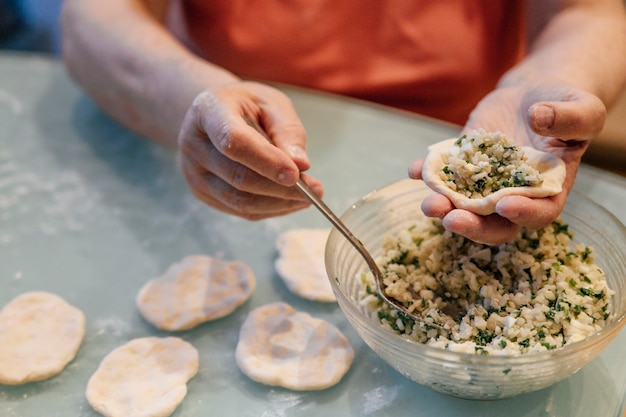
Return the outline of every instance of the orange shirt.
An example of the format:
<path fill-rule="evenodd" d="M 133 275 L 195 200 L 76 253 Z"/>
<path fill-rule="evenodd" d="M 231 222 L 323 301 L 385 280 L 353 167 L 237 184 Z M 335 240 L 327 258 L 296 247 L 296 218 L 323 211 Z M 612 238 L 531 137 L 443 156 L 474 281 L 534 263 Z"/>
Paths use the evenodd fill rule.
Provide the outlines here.
<path fill-rule="evenodd" d="M 356 97 L 463 124 L 476 103 L 495 86 L 501 75 L 521 58 L 525 51 L 525 23 L 523 2 L 515 0 L 203 0 L 179 0 L 182 13 L 177 21 L 172 22 L 173 28 L 193 50 L 208 60 L 241 76 L 303 86 Z"/>

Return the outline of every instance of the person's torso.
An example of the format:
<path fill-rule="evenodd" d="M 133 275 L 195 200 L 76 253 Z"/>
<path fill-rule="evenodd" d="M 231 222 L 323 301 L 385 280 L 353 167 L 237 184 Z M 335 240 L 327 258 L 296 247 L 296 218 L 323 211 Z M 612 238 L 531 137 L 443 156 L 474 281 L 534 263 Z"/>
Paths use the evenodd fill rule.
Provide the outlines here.
<path fill-rule="evenodd" d="M 369 100 L 463 124 L 478 100 L 494 88 L 501 75 L 521 58 L 525 50 L 523 3 L 515 0 L 344 0 L 230 0 L 226 1 L 180 0 L 183 13 L 182 24 L 187 32 L 185 41 L 204 58 L 241 76 L 305 86 Z"/>

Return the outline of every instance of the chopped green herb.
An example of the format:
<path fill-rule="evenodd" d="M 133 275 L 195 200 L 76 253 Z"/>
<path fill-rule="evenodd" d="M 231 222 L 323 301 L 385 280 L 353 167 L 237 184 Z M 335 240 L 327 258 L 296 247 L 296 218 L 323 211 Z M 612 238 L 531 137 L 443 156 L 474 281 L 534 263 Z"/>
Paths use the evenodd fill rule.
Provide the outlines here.
<path fill-rule="evenodd" d="M 588 296 L 595 297 L 597 296 L 596 292 L 592 289 L 588 288 L 580 288 L 577 293 L 580 295 L 584 296 Z"/>
<path fill-rule="evenodd" d="M 513 183 L 517 186 L 521 186 L 526 185 L 528 184 L 523 173 L 521 172 L 516 172 L 513 176 Z"/>
<path fill-rule="evenodd" d="M 478 330 L 478 334 L 474 337 L 474 341 L 477 345 L 481 346 L 485 346 L 492 341 L 495 336 L 496 335 L 488 330 Z"/>
<path fill-rule="evenodd" d="M 560 233 L 564 234 L 572 239 L 572 235 L 569 233 L 567 224 L 560 223 L 557 221 L 553 221 L 552 224 L 555 230 L 554 229 L 555 234 L 560 234 Z"/>
<path fill-rule="evenodd" d="M 486 350 L 481 346 L 475 346 L 475 352 L 478 354 L 483 355 L 487 355 L 489 354 L 487 350 Z"/>

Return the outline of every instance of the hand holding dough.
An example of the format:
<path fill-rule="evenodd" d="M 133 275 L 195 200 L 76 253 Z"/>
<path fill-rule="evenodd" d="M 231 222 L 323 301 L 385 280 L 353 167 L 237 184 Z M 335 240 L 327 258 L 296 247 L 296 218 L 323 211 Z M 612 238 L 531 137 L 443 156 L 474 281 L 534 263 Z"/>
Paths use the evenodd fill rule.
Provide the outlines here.
<path fill-rule="evenodd" d="M 489 154 L 490 146 L 516 148 L 509 152 L 520 152 L 517 148 L 508 143 L 506 137 L 499 132 L 489 133 L 480 128 L 462 137 L 445 140 L 430 146 L 422 168 L 422 180 L 433 190 L 447 197 L 456 208 L 463 209 L 482 215 L 495 214 L 497 201 L 506 196 L 517 195 L 533 198 L 541 198 L 555 195 L 561 192 L 566 173 L 565 164 L 558 156 L 529 147 L 521 147 L 521 152 L 526 159 L 520 163 L 523 167 L 517 176 L 514 170 L 518 168 L 502 157 Z M 496 185 L 493 191 L 479 193 L 473 192 L 473 197 L 461 186 L 457 191 L 454 177 L 460 178 L 460 182 L 482 185 L 508 170 L 514 172 L 513 180 Z M 542 178 L 540 184 L 529 186 L 514 186 L 513 181 L 523 177 L 524 166 L 537 171 Z M 473 140 L 481 144 L 476 146 Z"/>

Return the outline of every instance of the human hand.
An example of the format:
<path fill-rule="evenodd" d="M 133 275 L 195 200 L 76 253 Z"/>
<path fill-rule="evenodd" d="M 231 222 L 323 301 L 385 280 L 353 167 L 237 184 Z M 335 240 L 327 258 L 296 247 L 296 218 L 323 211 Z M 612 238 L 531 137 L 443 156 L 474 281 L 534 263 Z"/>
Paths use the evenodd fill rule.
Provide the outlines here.
<path fill-rule="evenodd" d="M 606 115 L 605 106 L 598 98 L 591 94 L 568 85 L 557 83 L 545 83 L 519 87 L 508 87 L 497 89 L 484 98 L 471 114 L 462 134 L 481 127 L 489 131 L 500 131 L 519 146 L 532 146 L 537 149 L 557 155 L 566 163 L 566 176 L 561 193 L 550 197 L 536 199 L 520 196 L 506 196 L 496 204 L 496 213 L 484 216 L 455 208 L 449 199 L 439 194 L 434 194 L 423 200 L 422 209 L 427 216 L 441 218 L 446 229 L 478 242 L 496 245 L 513 239 L 522 226 L 534 229 L 546 226 L 560 215 L 574 182 L 581 158 L 592 139 L 599 134 L 603 127 Z M 421 180 L 423 160 L 415 160 L 409 168 L 409 177 Z"/>
<path fill-rule="evenodd" d="M 287 214 L 309 206 L 310 202 L 293 187 L 303 171 L 307 170 L 310 165 L 305 149 L 306 137 L 305 131 L 289 99 L 281 92 L 269 86 L 252 82 L 239 82 L 204 91 L 198 95 L 187 112 L 178 136 L 179 164 L 192 192 L 198 199 L 218 210 L 252 220 L 257 220 Z M 323 192 L 321 182 L 309 176 L 301 176 L 319 197 Z M 271 139 L 271 143 L 254 127 L 250 125 L 250 121 L 259 126 Z"/>

